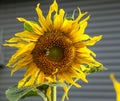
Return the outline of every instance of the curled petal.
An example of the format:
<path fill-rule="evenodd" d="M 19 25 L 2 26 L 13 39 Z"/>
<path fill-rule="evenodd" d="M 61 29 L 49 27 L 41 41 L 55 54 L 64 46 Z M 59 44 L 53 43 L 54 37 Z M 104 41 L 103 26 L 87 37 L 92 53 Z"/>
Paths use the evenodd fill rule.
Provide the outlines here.
<path fill-rule="evenodd" d="M 39 35 L 40 35 L 44 34 L 41 32 L 43 32 L 41 28 L 38 24 L 35 23 L 30 21 L 23 18 L 16 18 L 21 22 L 22 22 L 26 23 L 32 27 L 34 32 Z"/>
<path fill-rule="evenodd" d="M 93 46 L 94 44 L 102 39 L 102 35 L 98 35 L 100 36 L 96 36 L 85 42 L 83 43 L 86 44 L 88 46 Z"/>

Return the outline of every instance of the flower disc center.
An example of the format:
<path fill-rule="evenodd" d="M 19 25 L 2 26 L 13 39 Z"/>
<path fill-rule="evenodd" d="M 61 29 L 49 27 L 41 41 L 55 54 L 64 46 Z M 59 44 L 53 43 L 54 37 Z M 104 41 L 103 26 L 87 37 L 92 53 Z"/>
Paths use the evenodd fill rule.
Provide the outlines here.
<path fill-rule="evenodd" d="M 57 61 L 58 61 L 64 58 L 64 50 L 61 48 L 57 46 L 55 46 L 46 51 L 46 54 L 50 60 Z"/>
<path fill-rule="evenodd" d="M 64 35 L 64 33 L 58 32 L 60 31 L 56 32 L 52 31 L 54 32 L 46 33 L 42 36 L 40 36 L 36 44 L 36 45 L 31 54 L 32 54 L 34 63 L 36 64 L 38 68 L 41 68 L 39 69 L 45 73 L 43 74 L 47 74 L 51 75 L 56 72 L 56 69 L 58 73 L 66 71 L 71 65 L 75 56 L 75 51 L 73 50 L 75 50 L 71 40 Z"/>

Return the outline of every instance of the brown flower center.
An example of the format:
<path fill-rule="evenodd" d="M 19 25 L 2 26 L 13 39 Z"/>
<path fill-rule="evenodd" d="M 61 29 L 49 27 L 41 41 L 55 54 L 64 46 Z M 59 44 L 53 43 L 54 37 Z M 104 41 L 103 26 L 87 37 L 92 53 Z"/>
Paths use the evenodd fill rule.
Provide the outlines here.
<path fill-rule="evenodd" d="M 57 61 L 58 61 L 64 58 L 64 49 L 62 49 L 62 48 L 57 46 L 53 46 L 53 47 L 47 50 L 46 53 L 46 54 L 50 60 Z"/>
<path fill-rule="evenodd" d="M 51 75 L 56 72 L 56 71 L 60 73 L 61 72 L 67 71 L 70 67 L 73 61 L 75 53 L 74 52 L 74 48 L 71 40 L 68 40 L 70 39 L 66 37 L 63 33 L 59 32 L 53 32 L 49 33 L 45 33 L 42 37 L 41 35 L 37 42 L 35 47 L 32 52 L 33 60 L 34 62 L 37 66 L 42 71 L 46 74 Z"/>

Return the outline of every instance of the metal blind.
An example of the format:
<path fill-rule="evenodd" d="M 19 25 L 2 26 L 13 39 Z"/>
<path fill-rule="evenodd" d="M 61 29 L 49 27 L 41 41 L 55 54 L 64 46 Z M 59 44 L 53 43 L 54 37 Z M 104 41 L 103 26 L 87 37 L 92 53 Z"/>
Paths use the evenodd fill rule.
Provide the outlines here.
<path fill-rule="evenodd" d="M 70 101 L 115 101 L 115 93 L 112 84 L 111 80 L 109 78 L 110 73 L 114 73 L 115 74 L 117 79 L 120 81 L 120 1 L 118 0 L 57 0 L 58 3 L 60 8 L 64 8 L 67 13 L 68 14 L 72 14 L 73 10 L 77 8 L 75 7 L 80 7 L 83 12 L 88 11 L 91 16 L 88 27 L 87 26 L 86 33 L 87 33 L 92 36 L 103 34 L 103 38 L 102 41 L 98 42 L 94 47 L 90 47 L 97 55 L 97 60 L 103 63 L 108 69 L 107 71 L 92 74 L 87 77 L 90 83 L 86 84 L 80 81 L 78 82 L 82 83 L 82 88 L 79 89 L 73 86 L 69 93 Z M 30 20 L 37 20 L 37 16 L 35 10 L 36 5 L 39 1 L 41 4 L 41 8 L 43 9 L 43 13 L 46 15 L 50 4 L 51 4 L 53 0 L 12 0 L 1 0 L 0 3 L 0 37 L 2 37 L 1 41 L 0 39 L 0 44 L 5 40 L 6 40 L 12 37 L 16 32 L 21 31 L 23 30 L 22 23 L 19 22 L 15 19 L 18 17 L 22 17 L 26 18 Z M 16 83 L 23 77 L 24 71 L 19 71 L 14 74 L 12 78 L 10 76 L 10 69 L 6 67 L 2 68 L 0 68 L 0 101 L 8 101 L 5 96 L 5 90 L 10 86 Z M 6 64 L 11 55 L 15 52 L 15 49 L 9 47 L 5 47 L 1 46 L 0 57 L 0 61 L 4 61 L 4 64 Z M 20 101 L 38 101 L 41 99 L 33 97 L 31 98 L 27 98 Z M 60 101 L 60 98 L 63 92 L 62 89 L 58 88 L 58 101 Z"/>

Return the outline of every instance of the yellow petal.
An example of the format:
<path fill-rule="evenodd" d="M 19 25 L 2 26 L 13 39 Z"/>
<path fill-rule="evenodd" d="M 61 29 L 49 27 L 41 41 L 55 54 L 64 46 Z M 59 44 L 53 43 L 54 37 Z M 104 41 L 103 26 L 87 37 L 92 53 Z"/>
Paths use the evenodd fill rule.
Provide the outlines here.
<path fill-rule="evenodd" d="M 45 79 L 49 82 L 54 82 L 54 79 L 50 77 L 45 77 Z"/>
<path fill-rule="evenodd" d="M 79 88 L 82 87 L 78 84 L 74 82 L 76 81 L 73 81 L 71 77 L 69 77 L 71 76 L 66 73 L 62 74 L 63 79 L 66 79 L 64 80 L 71 84 Z"/>
<path fill-rule="evenodd" d="M 78 32 L 74 33 L 76 32 L 72 32 L 70 38 L 73 43 L 76 43 L 81 41 L 86 40 L 90 38 L 89 35 L 85 34 L 81 35 L 82 34 Z"/>
<path fill-rule="evenodd" d="M 79 49 L 85 47 L 85 44 L 82 42 L 76 42 L 78 43 L 74 43 L 74 47 L 77 49 Z"/>
<path fill-rule="evenodd" d="M 65 92 L 64 93 L 67 100 L 69 100 L 68 93 L 70 88 L 66 87 L 63 88 Z"/>
<path fill-rule="evenodd" d="M 114 87 L 116 94 L 116 101 L 120 101 L 120 82 L 119 82 L 115 79 L 114 74 L 110 74 L 110 77 L 113 82 Z"/>
<path fill-rule="evenodd" d="M 19 81 L 18 84 L 18 88 L 24 87 L 23 86 L 25 83 L 28 77 L 25 77 Z"/>
<path fill-rule="evenodd" d="M 41 71 L 38 76 L 37 81 L 36 79 L 36 84 L 40 84 L 40 83 L 44 82 L 45 76 L 43 72 Z"/>
<path fill-rule="evenodd" d="M 27 52 L 31 52 L 33 49 L 35 45 L 36 44 L 32 42 L 28 44 L 22 49 L 19 49 L 14 55 L 13 59 L 14 59 L 20 56 L 21 55 L 26 53 Z"/>
<path fill-rule="evenodd" d="M 100 36 L 96 36 L 85 42 L 83 43 L 89 46 L 93 46 L 94 44 L 102 39 L 102 35 L 98 35 Z"/>
<path fill-rule="evenodd" d="M 32 56 L 30 55 L 25 56 L 27 57 L 22 58 L 22 59 L 17 61 L 14 65 L 13 67 L 14 67 L 11 72 L 11 77 L 15 71 L 16 72 L 18 69 L 21 69 L 28 65 L 28 64 L 32 62 Z"/>
<path fill-rule="evenodd" d="M 37 68 L 36 64 L 33 62 L 32 62 L 28 65 L 26 73 L 25 72 L 24 77 L 28 76 L 26 77 L 30 76 L 34 69 L 32 68 Z"/>
<path fill-rule="evenodd" d="M 27 44 L 28 44 L 28 43 L 24 41 L 24 42 L 13 43 L 9 44 L 10 43 L 6 44 L 3 44 L 3 46 L 7 46 L 11 47 L 22 48 Z"/>
<path fill-rule="evenodd" d="M 22 22 L 26 23 L 32 27 L 35 33 L 39 35 L 43 35 L 43 32 L 41 28 L 38 24 L 32 22 L 23 18 L 16 18 L 21 22 Z"/>
<path fill-rule="evenodd" d="M 98 62 L 92 57 L 87 55 L 81 54 L 77 54 L 75 58 L 75 61 L 78 63 L 83 64 L 87 64 L 94 63 L 94 64 Z"/>
<path fill-rule="evenodd" d="M 46 95 L 48 99 L 48 101 L 52 100 L 51 99 L 51 87 L 48 87 L 47 90 Z"/>
<path fill-rule="evenodd" d="M 26 82 L 28 81 L 28 79 L 32 74 L 34 70 L 33 68 L 37 68 L 34 66 L 37 66 L 33 63 L 32 62 L 24 75 L 24 78 L 18 82 L 18 88 L 24 87 Z"/>
<path fill-rule="evenodd" d="M 88 80 L 86 79 L 86 74 L 81 71 L 81 69 L 80 69 L 81 67 L 79 66 L 79 68 L 78 67 L 75 67 L 75 65 L 72 65 L 72 66 L 74 70 L 72 70 L 74 75 L 75 75 L 75 78 L 78 78 L 84 81 L 84 82 L 88 83 Z M 74 71 L 75 70 L 75 71 Z"/>
<path fill-rule="evenodd" d="M 34 73 L 31 74 L 30 79 L 26 82 L 24 86 L 27 87 L 27 86 L 31 86 L 35 84 L 35 81 L 38 75 L 39 71 L 38 70 L 34 70 Z"/>
<path fill-rule="evenodd" d="M 84 22 L 81 26 L 80 24 L 80 28 L 78 32 L 79 34 L 80 32 L 80 35 L 84 34 L 85 28 L 87 27 L 88 23 L 89 22 Z"/>
<path fill-rule="evenodd" d="M 20 47 L 16 44 L 3 44 L 3 46 L 15 47 L 17 48 Z"/>
<path fill-rule="evenodd" d="M 56 14 L 54 17 L 54 29 L 56 30 L 60 29 L 61 26 L 63 22 L 64 17 L 63 19 L 65 13 L 66 12 L 62 9 L 61 8 L 59 14 Z"/>
<path fill-rule="evenodd" d="M 41 25 L 43 30 L 46 31 L 47 31 L 48 26 L 46 20 L 43 15 L 42 12 L 42 11 L 39 6 L 41 5 L 39 4 L 37 4 L 36 11 L 38 15 L 38 20 L 40 24 Z"/>
<path fill-rule="evenodd" d="M 39 37 L 40 36 L 36 34 L 28 31 L 22 31 L 24 32 L 19 32 L 14 35 L 18 37 L 19 37 L 23 40 L 26 40 L 24 39 L 32 41 L 37 41 L 37 40 Z"/>
<path fill-rule="evenodd" d="M 17 37 L 14 37 L 8 40 L 5 41 L 7 42 L 11 42 L 9 43 L 16 42 L 20 42 L 21 40 L 21 39 Z"/>
<path fill-rule="evenodd" d="M 17 51 L 14 55 L 13 54 L 7 65 L 8 66 L 9 66 L 15 63 L 16 61 L 25 56 L 28 54 L 30 54 L 33 49 L 35 45 L 35 43 L 31 43 L 29 44 L 25 45 L 27 46 L 23 46 L 25 47 L 18 50 Z"/>
<path fill-rule="evenodd" d="M 77 18 L 76 17 L 75 22 L 78 22 L 82 17 L 88 13 L 89 12 L 86 12 L 82 14 L 80 8 L 78 6 L 78 10 L 79 14 Z"/>
<path fill-rule="evenodd" d="M 64 19 L 64 21 L 62 25 L 60 30 L 64 32 L 65 34 L 68 33 L 66 34 L 70 33 L 73 28 L 71 27 L 75 27 L 73 25 L 73 21 L 71 20 Z"/>
<path fill-rule="evenodd" d="M 36 81 L 40 71 L 40 69 L 36 67 L 37 66 L 33 63 L 30 63 L 32 64 L 28 67 L 30 68 L 24 76 L 30 77 L 29 78 L 29 79 L 25 84 L 24 86 L 26 87 L 29 86 L 36 84 Z"/>
<path fill-rule="evenodd" d="M 88 21 L 90 17 L 90 15 L 86 17 L 86 18 L 79 22 L 79 24 L 80 26 Z"/>
<path fill-rule="evenodd" d="M 85 54 L 89 56 L 91 55 L 95 57 L 96 57 L 96 54 L 92 51 L 86 47 L 81 47 L 83 48 L 78 48 L 77 47 L 76 52 L 79 52 L 81 54 Z"/>
<path fill-rule="evenodd" d="M 56 1 L 57 0 L 54 0 L 53 4 L 50 6 L 46 19 L 46 21 L 48 25 L 48 26 L 52 25 L 52 21 L 51 16 L 54 11 L 55 11 L 56 14 L 58 10 L 58 5 Z"/>
<path fill-rule="evenodd" d="M 89 71 L 91 69 L 86 67 L 87 66 L 81 65 L 80 64 L 80 69 L 83 71 L 87 71 L 85 70 Z"/>
<path fill-rule="evenodd" d="M 110 77 L 113 82 L 113 83 L 116 93 L 120 93 L 120 88 L 119 90 L 120 86 L 120 82 L 119 82 L 115 79 L 114 74 L 111 74 Z"/>

